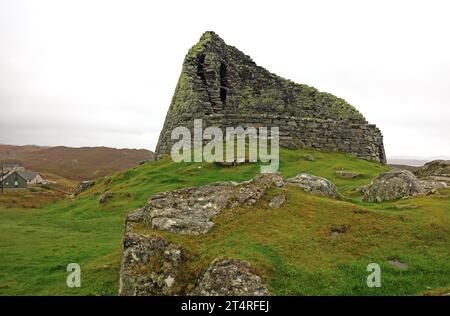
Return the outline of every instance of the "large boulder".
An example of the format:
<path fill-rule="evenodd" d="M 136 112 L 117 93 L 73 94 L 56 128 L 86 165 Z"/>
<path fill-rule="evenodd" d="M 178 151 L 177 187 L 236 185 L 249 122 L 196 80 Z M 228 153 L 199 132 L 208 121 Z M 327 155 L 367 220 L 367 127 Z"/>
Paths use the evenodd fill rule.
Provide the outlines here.
<path fill-rule="evenodd" d="M 212 296 L 266 296 L 271 294 L 262 281 L 260 277 L 251 272 L 251 268 L 249 263 L 245 261 L 225 258 L 219 258 L 214 260 L 203 276 L 198 285 L 193 292 L 192 295 Z"/>
<path fill-rule="evenodd" d="M 288 179 L 285 181 L 289 184 L 294 185 L 299 188 L 306 192 L 311 194 L 325 196 L 331 198 L 339 199 L 343 197 L 338 191 L 335 185 L 327 179 L 305 173 L 303 173 Z"/>
<path fill-rule="evenodd" d="M 426 190 L 419 180 L 414 175 L 412 172 L 405 170 L 397 170 L 380 174 L 377 178 L 373 180 L 371 184 L 364 188 L 363 193 L 363 201 L 374 203 L 375 202 L 380 203 L 384 201 L 389 201 L 418 195 L 426 193 Z"/>

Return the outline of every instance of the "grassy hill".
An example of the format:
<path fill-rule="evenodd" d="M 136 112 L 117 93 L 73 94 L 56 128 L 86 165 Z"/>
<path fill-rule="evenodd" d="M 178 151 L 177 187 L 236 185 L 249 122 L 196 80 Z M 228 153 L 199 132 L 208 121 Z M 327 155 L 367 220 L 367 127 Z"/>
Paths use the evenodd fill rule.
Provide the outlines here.
<path fill-rule="evenodd" d="M 134 167 L 141 161 L 153 159 L 153 152 L 142 149 L 120 149 L 104 147 L 86 147 L 76 148 L 60 146 L 55 147 L 23 146 L 4 145 L 0 144 L 0 162 L 19 161 L 23 163 L 27 169 L 34 171 L 56 175 L 65 178 L 78 181 L 83 180 L 93 179 L 110 174 L 117 171 Z"/>
<path fill-rule="evenodd" d="M 301 295 L 325 294 L 330 295 L 391 295 L 436 294 L 448 292 L 450 288 L 450 190 L 441 191 L 436 195 L 380 204 L 362 203 L 355 188 L 368 183 L 381 172 L 387 170 L 386 166 L 358 159 L 346 154 L 281 149 L 280 173 L 286 177 L 306 172 L 330 179 L 348 199 L 340 201 L 308 195 L 292 188 L 288 189 L 286 204 L 275 210 L 265 210 L 263 201 L 234 213 L 224 212 L 214 220 L 216 224 L 210 233 L 202 236 L 184 236 L 141 228 L 144 233 L 162 235 L 183 245 L 193 256 L 194 260 L 186 269 L 186 285 L 201 273 L 213 258 L 222 255 L 248 260 L 274 294 Z M 0 203 L 0 294 L 59 295 L 117 295 L 124 217 L 126 213 L 143 205 L 150 196 L 158 192 L 226 180 L 244 181 L 249 179 L 259 172 L 258 164 L 247 164 L 231 168 L 203 163 L 174 163 L 166 159 L 144 164 L 97 181 L 93 187 L 73 200 L 63 200 L 48 204 L 40 208 L 8 208 Z M 80 263 L 82 271 L 81 288 L 71 289 L 66 286 L 66 265 L 72 262 Z M 382 271 L 382 288 L 370 288 L 366 287 L 367 265 L 372 262 L 380 263 Z M 353 179 L 339 178 L 335 172 L 340 168 L 363 175 Z M 99 204 L 99 196 L 106 191 L 115 192 L 113 199 L 108 204 Z M 393 258 L 409 265 L 403 272 L 386 263 Z M 347 232 L 336 237 L 330 236 L 330 230 L 344 226 L 348 227 Z M 315 157 L 315 161 L 307 161 L 302 157 L 307 152 Z"/>

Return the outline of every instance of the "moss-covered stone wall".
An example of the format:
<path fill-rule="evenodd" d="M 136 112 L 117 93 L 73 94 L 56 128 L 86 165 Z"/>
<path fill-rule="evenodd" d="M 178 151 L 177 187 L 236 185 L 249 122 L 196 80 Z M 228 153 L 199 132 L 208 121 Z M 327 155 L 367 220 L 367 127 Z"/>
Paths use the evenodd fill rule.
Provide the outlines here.
<path fill-rule="evenodd" d="M 369 124 L 358 111 L 344 100 L 306 85 L 298 84 L 275 75 L 254 63 L 251 58 L 232 46 L 227 45 L 215 32 L 206 32 L 197 44 L 190 49 L 184 61 L 182 70 L 156 149 L 156 157 L 160 158 L 170 152 L 172 142 L 170 138 L 172 129 L 178 126 L 192 127 L 194 118 L 204 119 L 204 126 L 217 126 L 223 128 L 227 126 L 265 126 L 269 128 L 275 126 L 280 128 L 280 145 L 289 147 L 302 146 L 326 150 L 348 152 L 365 159 L 386 163 L 381 131 L 373 125 Z"/>

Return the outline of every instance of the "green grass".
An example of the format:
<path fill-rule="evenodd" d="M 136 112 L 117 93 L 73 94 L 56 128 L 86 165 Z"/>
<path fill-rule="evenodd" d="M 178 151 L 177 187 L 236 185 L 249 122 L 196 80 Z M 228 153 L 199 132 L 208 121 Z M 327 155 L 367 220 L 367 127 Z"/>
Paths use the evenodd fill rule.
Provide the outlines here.
<path fill-rule="evenodd" d="M 354 189 L 370 182 L 373 177 L 386 170 L 385 166 L 355 158 L 346 154 L 281 149 L 280 173 L 286 177 L 306 172 L 325 177 L 334 182 L 342 193 L 350 198 L 345 201 L 337 201 L 308 195 L 290 187 L 287 192 L 288 203 L 278 210 L 266 210 L 265 206 L 272 192 L 253 207 L 240 210 L 232 216 L 229 212 L 224 212 L 215 219 L 216 224 L 210 233 L 200 236 L 185 236 L 139 228 L 149 234 L 160 234 L 183 245 L 193 256 L 194 260 L 188 264 L 183 286 L 192 285 L 194 278 L 200 275 L 212 259 L 220 255 L 248 260 L 274 294 L 301 295 L 405 295 L 448 292 L 450 285 L 450 191 L 442 191 L 437 195 L 381 204 L 361 203 Z M 74 200 L 63 200 L 37 208 L 7 208 L 0 204 L 0 295 L 24 294 L 31 295 L 117 295 L 124 218 L 126 213 L 144 205 L 149 196 L 161 191 L 200 185 L 216 181 L 230 180 L 241 181 L 249 179 L 259 172 L 259 165 L 247 164 L 231 168 L 223 168 L 214 164 L 172 163 L 167 159 L 142 165 L 97 181 L 96 185 Z M 369 289 L 366 285 L 366 265 L 371 262 L 379 263 L 382 270 L 382 287 Z M 80 263 L 82 271 L 81 288 L 71 289 L 66 286 L 66 265 L 72 262 Z M 341 179 L 334 174 L 337 168 L 363 174 L 352 180 Z M 350 230 L 334 239 L 329 235 L 330 228 L 349 224 Z M 409 265 L 408 271 L 399 271 L 386 263 L 390 259 L 397 259 Z M 99 204 L 98 199 L 105 190 L 116 194 L 108 204 Z M 302 156 L 310 152 L 316 161 L 306 161 Z"/>

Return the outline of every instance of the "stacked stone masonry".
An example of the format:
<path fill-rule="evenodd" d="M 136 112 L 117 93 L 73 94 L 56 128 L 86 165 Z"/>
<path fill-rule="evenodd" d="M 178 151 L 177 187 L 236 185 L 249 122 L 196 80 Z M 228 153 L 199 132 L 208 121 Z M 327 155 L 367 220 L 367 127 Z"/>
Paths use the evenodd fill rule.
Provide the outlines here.
<path fill-rule="evenodd" d="M 382 134 L 376 126 L 368 123 L 356 109 L 345 101 L 328 93 L 319 92 L 317 89 L 281 78 L 258 66 L 247 56 L 234 47 L 226 45 L 224 41 L 213 32 L 206 32 L 197 44 L 192 47 L 185 58 L 181 75 L 161 132 L 156 150 L 157 160 L 169 153 L 175 140 L 171 140 L 171 132 L 175 127 L 184 126 L 192 130 L 194 119 L 203 119 L 203 128 L 214 126 L 222 128 L 225 136 L 225 127 L 279 127 L 280 133 L 280 145 L 287 147 L 302 147 L 350 153 L 361 158 L 386 163 Z"/>

